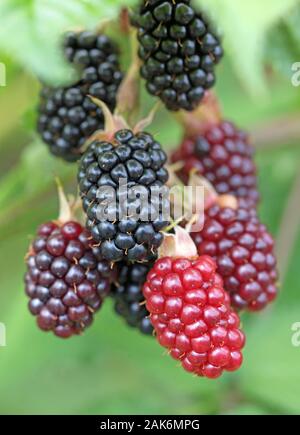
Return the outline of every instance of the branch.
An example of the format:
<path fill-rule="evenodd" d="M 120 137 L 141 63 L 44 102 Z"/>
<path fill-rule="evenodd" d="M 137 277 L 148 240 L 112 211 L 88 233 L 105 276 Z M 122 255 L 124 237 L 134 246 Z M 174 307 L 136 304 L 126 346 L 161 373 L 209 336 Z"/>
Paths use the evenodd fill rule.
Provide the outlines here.
<path fill-rule="evenodd" d="M 295 114 L 291 114 L 286 116 L 273 119 L 254 128 L 251 134 L 253 141 L 254 145 L 259 148 L 273 148 L 277 146 L 280 146 L 286 143 L 296 142 L 300 144 L 300 114 L 299 113 Z"/>

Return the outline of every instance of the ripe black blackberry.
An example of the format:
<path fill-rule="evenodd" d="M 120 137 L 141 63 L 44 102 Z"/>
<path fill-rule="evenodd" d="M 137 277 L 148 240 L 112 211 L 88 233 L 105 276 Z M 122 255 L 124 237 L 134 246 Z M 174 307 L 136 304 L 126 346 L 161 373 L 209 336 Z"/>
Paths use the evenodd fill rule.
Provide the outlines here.
<path fill-rule="evenodd" d="M 82 156 L 79 167 L 78 179 L 80 192 L 84 209 L 87 215 L 87 227 L 91 232 L 94 239 L 100 243 L 100 248 L 104 259 L 111 261 L 141 261 L 148 258 L 162 243 L 163 237 L 161 231 L 167 224 L 163 211 L 168 209 L 167 193 L 161 196 L 154 194 L 163 189 L 168 177 L 168 171 L 164 168 L 167 158 L 160 145 L 150 134 L 142 132 L 135 134 L 130 129 L 124 129 L 116 132 L 112 140 L 106 141 L 94 141 Z M 111 196 L 116 201 L 110 202 Z M 123 184 L 123 189 L 120 185 L 121 180 Z"/>
<path fill-rule="evenodd" d="M 45 331 L 52 331 L 58 337 L 67 338 L 73 335 L 79 334 L 92 323 L 94 313 L 99 310 L 105 297 L 109 293 L 112 276 L 112 271 L 109 264 L 102 259 L 99 248 L 93 247 L 90 234 L 78 222 L 68 221 L 63 224 L 56 222 L 49 222 L 40 226 L 37 232 L 37 236 L 31 245 L 27 257 L 27 271 L 25 276 L 26 292 L 30 299 L 29 304 L 29 310 L 36 317 L 39 328 Z"/>
<path fill-rule="evenodd" d="M 142 291 L 143 286 L 146 281 L 147 274 L 151 269 L 155 261 L 151 261 L 146 263 L 138 263 L 130 265 L 125 262 L 120 263 L 118 273 L 117 282 L 112 287 L 110 295 L 114 298 L 115 303 L 114 306 L 117 313 L 125 319 L 128 325 L 138 328 L 144 335 L 152 335 L 153 329 L 149 317 L 149 313 L 144 304 L 143 305 L 144 297 Z"/>
<path fill-rule="evenodd" d="M 190 5 L 190 0 L 175 1 L 171 0 L 143 0 L 139 12 L 133 16 L 133 23 L 138 29 L 138 39 L 140 43 L 139 56 L 143 63 L 141 74 L 146 81 L 148 91 L 153 95 L 160 97 L 168 109 L 175 111 L 182 109 L 191 111 L 196 108 L 204 96 L 205 90 L 210 89 L 215 83 L 214 67 L 220 60 L 223 54 L 219 39 L 211 28 L 209 23 L 202 13 L 195 10 Z"/>
<path fill-rule="evenodd" d="M 65 53 L 68 59 L 76 66 L 80 76 L 79 80 L 70 86 L 54 88 L 43 86 L 40 95 L 38 126 L 38 132 L 53 154 L 71 162 L 79 159 L 81 154 L 80 149 L 86 140 L 97 130 L 103 128 L 104 120 L 102 109 L 93 103 L 87 95 L 93 96 L 104 101 L 111 110 L 115 109 L 117 91 L 123 76 L 120 70 L 118 48 L 108 37 L 84 31 L 77 34 L 73 32 L 67 34 L 65 42 Z"/>
<path fill-rule="evenodd" d="M 77 66 L 84 68 L 92 66 L 98 67 L 106 62 L 111 65 L 118 65 L 119 61 L 118 59 L 119 55 L 114 42 L 110 38 L 103 34 L 98 35 L 94 32 L 88 31 L 77 32 L 71 31 L 65 34 L 63 43 L 65 56 L 69 62 Z M 105 65 L 101 68 L 105 69 Z"/>

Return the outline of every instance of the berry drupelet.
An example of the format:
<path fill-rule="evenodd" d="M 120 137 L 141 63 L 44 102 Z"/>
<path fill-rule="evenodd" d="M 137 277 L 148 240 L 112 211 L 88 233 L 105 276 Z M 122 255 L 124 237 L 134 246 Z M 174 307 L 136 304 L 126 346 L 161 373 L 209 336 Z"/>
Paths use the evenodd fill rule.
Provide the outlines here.
<path fill-rule="evenodd" d="M 203 15 L 192 8 L 189 0 L 178 1 L 166 0 L 151 1 L 143 0 L 139 12 L 133 16 L 132 22 L 138 29 L 138 39 L 140 44 L 139 56 L 143 63 L 141 74 L 146 81 L 147 90 L 153 95 L 159 96 L 169 110 L 176 111 L 180 109 L 191 111 L 197 107 L 204 96 L 206 90 L 211 88 L 215 83 L 214 68 L 224 54 L 218 38 Z"/>
<path fill-rule="evenodd" d="M 99 67 L 99 65 L 104 65 L 103 70 L 105 70 L 105 62 L 117 66 L 119 54 L 115 44 L 110 38 L 103 34 L 99 34 L 89 31 L 83 31 L 79 32 L 69 31 L 64 36 L 63 44 L 65 57 L 71 63 L 84 69 L 92 66 Z M 107 68 L 110 65 L 106 65 Z"/>
<path fill-rule="evenodd" d="M 36 317 L 39 328 L 45 331 L 52 331 L 58 337 L 65 338 L 82 333 L 84 329 L 90 325 L 93 319 L 93 314 L 101 307 L 103 299 L 109 292 L 112 272 L 109 264 L 103 260 L 98 249 L 91 246 L 92 241 L 89 233 L 77 222 L 69 221 L 60 226 L 58 223 L 52 222 L 46 223 L 40 226 L 37 232 L 37 236 L 30 247 L 27 257 L 27 272 L 25 276 L 26 292 L 29 298 L 29 310 Z"/>
<path fill-rule="evenodd" d="M 204 133 L 194 137 L 185 137 L 179 149 L 174 152 L 171 158 L 173 163 L 183 161 L 183 166 L 178 174 L 183 181 L 187 183 L 191 171 L 195 171 L 200 175 L 204 176 L 214 187 L 219 194 L 232 194 L 239 198 L 240 202 L 246 206 L 255 207 L 259 199 L 259 195 L 257 190 L 256 167 L 253 159 L 254 149 L 249 141 L 248 135 L 241 130 L 238 130 L 232 123 L 225 121 L 221 121 L 218 125 L 214 125 L 206 129 Z"/>
<path fill-rule="evenodd" d="M 87 31 L 77 34 L 72 32 L 67 34 L 65 44 L 65 52 L 67 57 L 76 67 L 80 77 L 72 86 L 54 88 L 43 86 L 41 90 L 40 97 L 38 123 L 38 131 L 44 141 L 49 147 L 51 153 L 71 162 L 79 159 L 81 154 L 80 149 L 88 138 L 97 130 L 104 127 L 104 118 L 102 109 L 92 102 L 88 95 L 103 100 L 112 111 L 115 107 L 117 91 L 123 77 L 120 71 L 118 49 L 110 39 L 104 35 L 98 35 Z"/>
<path fill-rule="evenodd" d="M 218 267 L 218 273 L 223 277 L 225 290 L 229 293 L 232 305 L 237 309 L 246 309 L 250 311 L 258 311 L 263 309 L 266 305 L 274 300 L 277 294 L 277 280 L 276 261 L 274 253 L 274 241 L 264 225 L 260 223 L 253 209 L 245 208 L 240 206 L 236 209 L 215 204 L 206 210 L 204 224 L 202 231 L 198 233 L 190 233 L 197 247 L 199 255 L 207 254 L 215 259 Z"/>
<path fill-rule="evenodd" d="M 194 374 L 210 378 L 217 378 L 225 371 L 235 371 L 242 365 L 242 351 L 245 341 L 244 335 L 239 329 L 240 320 L 237 314 L 233 312 L 230 306 L 228 294 L 224 290 L 222 280 L 216 272 L 216 264 L 210 256 L 201 256 L 195 259 L 167 257 L 160 258 L 149 273 L 143 289 L 147 308 L 151 314 L 150 318 L 160 344 L 167 349 L 173 358 L 180 361 L 185 370 Z"/>
<path fill-rule="evenodd" d="M 164 211 L 168 205 L 167 195 L 155 195 L 155 191 L 162 191 L 168 179 L 168 172 L 165 168 L 166 156 L 160 145 L 150 134 L 142 132 L 135 134 L 130 130 L 124 129 L 116 132 L 111 141 L 94 141 L 85 152 L 80 161 L 78 177 L 79 187 L 84 209 L 87 215 L 87 227 L 91 232 L 94 239 L 98 242 L 104 259 L 115 262 L 123 260 L 134 261 L 143 261 L 153 254 L 163 241 L 161 230 L 169 223 L 164 219 Z M 109 202 L 112 195 L 113 201 Z"/>
<path fill-rule="evenodd" d="M 148 263 L 138 263 L 129 265 L 124 262 L 119 264 L 117 282 L 112 287 L 110 295 L 114 298 L 115 304 L 115 311 L 126 320 L 128 325 L 139 329 L 144 335 L 152 335 L 153 328 L 149 318 L 149 313 L 143 303 L 144 299 L 142 288 L 146 280 L 147 275 L 153 265 L 153 261 Z"/>

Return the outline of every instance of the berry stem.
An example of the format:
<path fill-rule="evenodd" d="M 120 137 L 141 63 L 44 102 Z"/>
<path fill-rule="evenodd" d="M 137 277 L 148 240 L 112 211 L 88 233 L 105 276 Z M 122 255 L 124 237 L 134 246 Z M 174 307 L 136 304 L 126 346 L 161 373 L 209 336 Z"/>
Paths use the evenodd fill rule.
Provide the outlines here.
<path fill-rule="evenodd" d="M 204 98 L 203 102 L 197 109 L 192 112 L 181 111 L 174 115 L 176 116 L 178 122 L 183 126 L 186 136 L 191 137 L 205 132 L 209 128 L 215 125 L 219 124 L 222 118 L 222 114 L 220 106 L 218 100 L 217 96 L 211 91 L 207 91 Z"/>
<path fill-rule="evenodd" d="M 128 71 L 119 88 L 117 96 L 117 103 L 116 112 L 128 119 L 130 124 L 134 124 L 136 118 L 139 112 L 140 106 L 140 76 L 139 72 L 141 64 L 138 55 L 137 32 L 133 27 L 130 30 L 131 60 L 131 64 Z"/>
<path fill-rule="evenodd" d="M 120 12 L 119 19 L 119 24 L 121 32 L 126 35 L 129 34 L 131 29 L 130 24 L 130 20 L 129 11 L 127 7 L 123 7 Z"/>

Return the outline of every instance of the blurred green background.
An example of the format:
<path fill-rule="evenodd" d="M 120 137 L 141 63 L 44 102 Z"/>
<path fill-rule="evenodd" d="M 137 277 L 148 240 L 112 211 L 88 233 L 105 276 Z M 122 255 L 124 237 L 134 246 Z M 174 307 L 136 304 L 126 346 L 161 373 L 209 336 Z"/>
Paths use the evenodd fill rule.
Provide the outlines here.
<path fill-rule="evenodd" d="M 0 414 L 66 413 L 75 414 L 104 413 L 213 414 L 300 414 L 300 347 L 292 347 L 292 325 L 300 319 L 300 277 L 299 268 L 300 248 L 299 225 L 300 179 L 300 88 L 291 86 L 292 64 L 300 61 L 300 1 L 293 0 L 194 0 L 212 14 L 224 38 L 226 56 L 218 70 L 217 92 L 222 104 L 225 116 L 251 132 L 257 149 L 257 160 L 262 201 L 260 209 L 261 217 L 276 237 L 281 273 L 281 294 L 274 305 L 261 314 L 243 317 L 244 328 L 248 338 L 242 370 L 216 381 L 198 379 L 180 369 L 151 338 L 145 337 L 127 327 L 113 312 L 112 303 L 108 299 L 93 326 L 82 336 L 63 342 L 38 330 L 26 307 L 27 301 L 23 290 L 24 256 L 31 236 L 39 223 L 56 217 L 57 202 L 53 176 L 59 175 L 71 193 L 76 191 L 76 165 L 67 165 L 50 156 L 34 131 L 35 108 L 39 86 L 37 76 L 55 85 L 70 76 L 70 71 L 63 61 L 57 44 L 61 33 L 71 27 L 93 27 L 103 18 L 116 17 L 121 6 L 134 6 L 135 0 L 0 0 L 0 61 L 6 65 L 6 87 L 0 87 L 0 319 L 7 327 L 7 347 L 0 347 Z M 180 139 L 180 131 L 166 111 L 162 110 L 151 128 L 167 149 L 176 146 Z M 145 108 L 153 106 L 153 100 L 145 96 Z M 129 51 L 126 40 L 122 46 Z M 109 26 L 108 31 L 114 32 L 114 26 Z"/>

